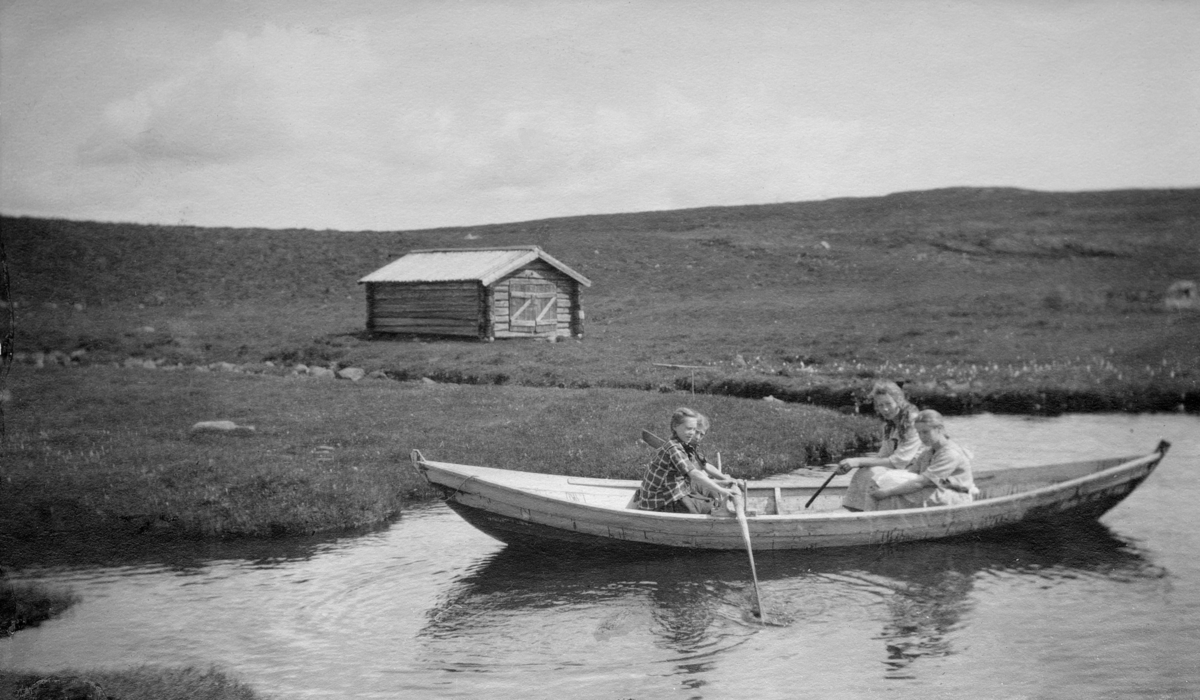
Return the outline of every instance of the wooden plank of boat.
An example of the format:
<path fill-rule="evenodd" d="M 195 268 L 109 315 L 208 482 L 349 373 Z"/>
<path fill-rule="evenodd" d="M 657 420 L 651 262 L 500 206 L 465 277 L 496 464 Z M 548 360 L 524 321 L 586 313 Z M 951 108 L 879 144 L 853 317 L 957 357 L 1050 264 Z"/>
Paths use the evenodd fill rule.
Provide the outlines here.
<path fill-rule="evenodd" d="M 980 472 L 975 480 L 982 493 L 977 501 L 954 506 L 852 513 L 839 508 L 845 485 L 831 485 L 807 511 L 803 506 L 820 485 L 820 480 L 779 478 L 747 482 L 747 509 L 757 514 L 747 518 L 755 549 L 798 549 L 865 545 L 956 536 L 1036 520 L 1097 518 L 1132 492 L 1157 466 L 1170 446 L 1165 440 L 1148 455 Z M 526 544 L 557 542 L 612 548 L 655 546 L 707 549 L 741 549 L 744 544 L 738 520 L 732 517 L 642 511 L 626 507 L 639 482 L 559 476 L 427 460 L 415 449 L 412 456 L 413 466 L 446 497 L 447 504 L 475 527 L 507 543 Z"/>

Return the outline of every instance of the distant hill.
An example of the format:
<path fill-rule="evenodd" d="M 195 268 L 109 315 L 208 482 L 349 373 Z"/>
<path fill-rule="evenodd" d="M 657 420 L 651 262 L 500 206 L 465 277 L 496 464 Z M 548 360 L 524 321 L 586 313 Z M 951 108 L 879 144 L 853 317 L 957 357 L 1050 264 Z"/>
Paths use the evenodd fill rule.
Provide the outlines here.
<path fill-rule="evenodd" d="M 679 256 L 682 247 L 714 262 L 741 268 L 745 258 L 761 255 L 793 259 L 805 253 L 821 256 L 821 240 L 841 251 L 894 251 L 912 247 L 985 255 L 1052 258 L 1070 256 L 1127 257 L 1144 261 L 1146 272 L 1161 280 L 1199 274 L 1200 189 L 1054 193 L 1005 188 L 950 188 L 863 198 L 558 218 L 502 224 L 392 232 L 214 228 L 88 222 L 3 216 L 4 242 L 12 276 L 14 298 L 32 303 L 120 303 L 170 298 L 174 303 L 189 304 L 281 295 L 323 298 L 329 290 L 353 290 L 356 279 L 411 249 L 427 247 L 481 247 L 536 243 L 599 283 L 594 293 L 640 280 L 645 262 Z M 690 286 L 686 279 L 667 278 L 669 285 Z"/>
<path fill-rule="evenodd" d="M 954 379 L 950 386 L 1012 387 L 1032 405 L 1040 405 L 1043 382 L 1072 387 L 1156 387 L 1153 402 L 1107 401 L 1090 406 L 1172 406 L 1200 383 L 1200 313 L 1167 313 L 1162 302 L 1169 283 L 1200 278 L 1200 189 L 1056 193 L 997 188 L 955 188 L 866 198 L 573 217 L 478 226 L 406 231 L 313 231 L 155 226 L 6 217 L 1 221 L 16 310 L 17 352 L 85 350 L 92 361 L 117 361 L 130 356 L 191 365 L 218 361 L 350 364 L 400 377 L 431 376 L 448 381 L 574 386 L 690 387 L 696 378 L 661 365 L 705 366 L 700 385 L 730 394 L 802 396 L 797 387 L 883 375 L 929 382 Z M 365 333 L 365 298 L 357 280 L 411 249 L 538 245 L 595 283 L 584 292 L 585 332 L 583 343 L 479 342 L 371 337 Z"/>

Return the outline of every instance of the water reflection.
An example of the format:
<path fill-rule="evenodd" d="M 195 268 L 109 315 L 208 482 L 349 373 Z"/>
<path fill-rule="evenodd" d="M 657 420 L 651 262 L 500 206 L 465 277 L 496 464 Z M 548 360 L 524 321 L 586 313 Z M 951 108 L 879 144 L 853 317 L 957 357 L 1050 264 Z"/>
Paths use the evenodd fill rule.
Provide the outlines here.
<path fill-rule="evenodd" d="M 1089 523 L 1071 527 L 1055 526 L 959 540 L 808 552 L 763 552 L 756 555 L 768 621 L 778 625 L 838 624 L 883 619 L 883 626 L 874 637 L 881 643 L 884 675 L 894 678 L 912 677 L 912 665 L 921 659 L 954 655 L 958 635 L 970 622 L 977 586 L 995 577 L 1024 580 L 1045 588 L 1091 576 L 1119 582 L 1162 578 L 1166 574 L 1134 543 L 1118 538 L 1103 524 Z M 597 641 L 608 641 L 624 635 L 649 632 L 679 673 L 689 675 L 697 685 L 724 650 L 779 627 L 762 625 L 749 614 L 752 591 L 745 553 L 575 554 L 565 551 L 556 556 L 509 547 L 483 558 L 452 583 L 428 612 L 420 636 L 428 639 L 515 634 L 512 621 L 531 611 L 556 609 L 593 610 L 603 618 L 590 631 Z"/>
<path fill-rule="evenodd" d="M 810 576 L 837 581 L 853 578 L 883 594 L 888 617 L 877 639 L 883 642 L 885 675 L 890 678 L 913 678 L 911 667 L 918 659 L 953 655 L 955 635 L 968 625 L 976 583 L 992 577 L 1035 579 L 1040 587 L 1052 587 L 1087 575 L 1121 582 L 1162 578 L 1166 575 L 1135 544 L 1121 539 L 1098 521 L 1067 526 L 1031 526 L 988 535 L 945 541 L 894 545 L 869 551 L 819 552 L 801 567 L 786 559 L 771 569 L 772 576 Z"/>
<path fill-rule="evenodd" d="M 31 571 L 50 569 L 62 571 L 77 569 L 148 567 L 168 570 L 182 574 L 204 571 L 216 561 L 246 561 L 260 567 L 277 567 L 292 562 L 309 560 L 325 552 L 372 537 L 382 536 L 385 528 L 375 528 L 368 530 L 316 535 L 279 537 L 267 539 L 249 538 L 225 540 L 207 540 L 94 536 L 90 537 L 42 537 L 29 541 L 7 540 L 1 560 L 6 568 Z"/>

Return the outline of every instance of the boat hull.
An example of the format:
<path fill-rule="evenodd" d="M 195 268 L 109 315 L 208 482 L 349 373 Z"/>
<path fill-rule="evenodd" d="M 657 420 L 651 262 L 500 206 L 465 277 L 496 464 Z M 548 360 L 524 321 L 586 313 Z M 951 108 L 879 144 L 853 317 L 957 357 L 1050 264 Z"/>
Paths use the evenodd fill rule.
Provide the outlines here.
<path fill-rule="evenodd" d="M 821 495 L 824 510 L 816 512 L 797 507 L 816 491 L 815 480 L 765 481 L 748 483 L 749 531 L 755 550 L 789 550 L 872 545 L 963 536 L 1035 522 L 1075 522 L 1097 519 L 1135 490 L 1156 467 L 1166 451 L 1166 444 L 1147 456 L 983 473 L 977 479 L 986 497 L 973 503 L 955 506 L 854 513 L 837 508 L 845 485 L 831 487 Z M 448 505 L 472 526 L 497 539 L 516 546 L 622 549 L 671 548 L 732 550 L 745 548 L 739 523 L 730 517 L 640 511 L 625 506 L 637 482 L 577 479 L 428 461 L 414 456 L 414 464 L 430 483 L 442 489 Z"/>

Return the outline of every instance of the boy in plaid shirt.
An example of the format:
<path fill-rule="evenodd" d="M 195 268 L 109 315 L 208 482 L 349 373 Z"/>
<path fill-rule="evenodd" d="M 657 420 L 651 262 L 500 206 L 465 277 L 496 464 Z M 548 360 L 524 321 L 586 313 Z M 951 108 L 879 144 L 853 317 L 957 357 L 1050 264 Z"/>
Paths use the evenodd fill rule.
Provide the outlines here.
<path fill-rule="evenodd" d="M 721 484 L 732 484 L 732 480 L 720 475 L 720 484 L 708 472 L 708 465 L 695 446 L 707 428 L 707 419 L 691 409 L 681 408 L 676 410 L 671 419 L 671 437 L 658 451 L 646 472 L 641 485 L 634 496 L 638 509 L 685 513 L 710 513 L 714 505 L 706 494 L 711 494 L 723 502 L 725 498 L 737 495 L 736 491 Z M 713 469 L 714 475 L 721 474 Z"/>

